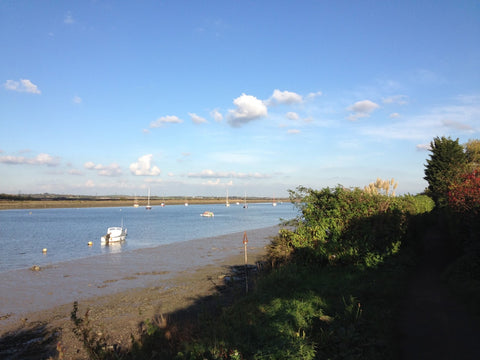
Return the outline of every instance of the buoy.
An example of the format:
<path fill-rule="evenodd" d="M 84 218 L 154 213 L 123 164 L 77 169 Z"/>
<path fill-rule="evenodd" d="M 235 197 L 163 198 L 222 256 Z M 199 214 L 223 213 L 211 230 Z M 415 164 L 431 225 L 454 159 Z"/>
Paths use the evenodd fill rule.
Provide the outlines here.
<path fill-rule="evenodd" d="M 90 240 L 88 243 L 88 246 L 92 246 L 93 244 L 92 240 L 91 242 Z"/>
<path fill-rule="evenodd" d="M 47 252 L 47 248 L 43 248 L 42 252 L 45 253 Z"/>

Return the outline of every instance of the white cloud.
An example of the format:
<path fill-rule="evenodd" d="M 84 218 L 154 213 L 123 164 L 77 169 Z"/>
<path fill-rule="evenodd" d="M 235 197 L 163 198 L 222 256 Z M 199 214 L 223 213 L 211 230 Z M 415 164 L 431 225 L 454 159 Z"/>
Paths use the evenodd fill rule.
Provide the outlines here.
<path fill-rule="evenodd" d="M 258 118 L 266 117 L 268 113 L 266 105 L 262 101 L 251 95 L 242 94 L 240 97 L 236 98 L 233 102 L 237 109 L 229 110 L 228 118 L 228 122 L 234 127 L 239 127 L 244 124 L 253 120 L 260 119 Z"/>
<path fill-rule="evenodd" d="M 189 113 L 189 117 L 190 116 L 192 121 L 196 124 L 198 124 L 207 123 L 208 121 L 204 118 L 194 113 Z"/>
<path fill-rule="evenodd" d="M 37 157 L 29 158 L 21 156 L 9 156 L 11 155 L 0 156 L 0 163 L 16 165 L 20 165 L 24 164 L 29 165 L 40 165 L 55 166 L 59 165 L 59 157 L 53 157 L 50 155 L 45 153 L 41 153 L 36 156 Z"/>
<path fill-rule="evenodd" d="M 408 103 L 407 98 L 408 100 L 408 96 L 404 95 L 396 95 L 389 97 L 382 100 L 383 103 L 386 104 L 393 104 L 404 105 Z"/>
<path fill-rule="evenodd" d="M 78 96 L 74 96 L 73 98 L 73 102 L 76 104 L 81 104 L 82 102 L 82 98 Z"/>
<path fill-rule="evenodd" d="M 416 144 L 416 149 L 419 151 L 429 151 L 431 149 L 430 144 L 418 144 L 417 146 Z"/>
<path fill-rule="evenodd" d="M 320 91 L 316 92 L 312 92 L 307 95 L 308 100 L 309 99 L 313 99 L 319 96 L 321 96 L 324 94 Z"/>
<path fill-rule="evenodd" d="M 369 100 L 361 100 L 363 101 L 359 101 L 347 108 L 347 110 L 353 112 L 348 118 L 350 120 L 354 121 L 360 118 L 369 117 L 372 112 L 376 109 L 379 108 L 379 105 Z"/>
<path fill-rule="evenodd" d="M 297 134 L 301 133 L 301 130 L 295 129 L 290 129 L 286 132 L 289 134 Z"/>
<path fill-rule="evenodd" d="M 442 125 L 446 127 L 451 128 L 458 130 L 462 130 L 470 132 L 473 132 L 473 128 L 469 125 L 458 121 L 450 120 L 443 120 L 442 123 Z"/>
<path fill-rule="evenodd" d="M 87 162 L 84 164 L 84 168 L 88 169 L 91 170 L 89 169 L 93 169 L 95 168 L 95 164 L 94 163 L 90 161 L 91 162 Z"/>
<path fill-rule="evenodd" d="M 458 136 L 464 134 L 478 134 L 480 130 L 478 123 L 480 116 L 480 96 L 476 95 L 456 97 L 452 102 L 438 107 L 434 107 L 423 113 L 408 117 L 403 115 L 400 121 L 394 121 L 386 123 L 382 125 L 378 124 L 361 128 L 361 134 L 390 139 L 406 139 L 424 141 L 432 138 L 438 135 L 439 129 L 447 128 L 449 136 Z"/>
<path fill-rule="evenodd" d="M 388 116 L 391 118 L 396 118 L 400 117 L 400 114 L 398 113 L 393 113 Z"/>
<path fill-rule="evenodd" d="M 41 94 L 41 92 L 38 88 L 37 85 L 33 84 L 30 80 L 26 79 L 20 79 L 20 81 L 8 80 L 5 82 L 4 86 L 7 90 L 11 90 L 13 91 L 30 93 L 35 94 Z"/>
<path fill-rule="evenodd" d="M 182 120 L 176 116 L 169 116 L 171 115 L 167 116 L 161 117 L 156 120 L 151 122 L 150 124 L 150 128 L 156 128 L 161 127 L 165 124 L 170 124 L 168 123 L 174 124 L 178 124 L 183 122 L 183 120 Z"/>
<path fill-rule="evenodd" d="M 268 106 L 272 105 L 281 104 L 290 104 L 301 103 L 303 100 L 302 96 L 296 93 L 288 91 L 281 91 L 277 89 L 275 89 L 272 95 L 266 102 Z"/>
<path fill-rule="evenodd" d="M 129 168 L 132 174 L 139 176 L 156 176 L 160 174 L 161 170 L 156 166 L 152 164 L 152 160 L 153 156 L 152 154 L 148 154 L 140 157 L 137 162 L 131 164 Z"/>
<path fill-rule="evenodd" d="M 123 173 L 119 165 L 115 163 L 113 163 L 109 165 L 96 164 L 90 161 L 84 164 L 84 168 L 90 170 L 96 170 L 98 175 L 103 176 L 113 177 L 114 176 L 119 176 Z"/>
<path fill-rule="evenodd" d="M 80 176 L 84 174 L 80 171 L 76 169 L 72 169 L 67 172 L 71 175 L 73 175 Z"/>
<path fill-rule="evenodd" d="M 253 178 L 257 179 L 270 178 L 270 176 L 266 174 L 262 174 L 257 172 L 255 173 L 244 173 L 232 171 L 228 172 L 222 172 L 214 171 L 209 169 L 205 169 L 198 173 L 189 173 L 187 176 L 191 178 L 213 178 L 217 179 L 222 178 L 239 178 L 243 179 L 248 178 Z"/>
<path fill-rule="evenodd" d="M 223 115 L 216 109 L 214 109 L 214 110 L 210 112 L 210 114 L 216 122 L 221 122 L 223 119 Z"/>
<path fill-rule="evenodd" d="M 289 120 L 297 120 L 299 119 L 299 115 L 295 112 L 288 112 L 287 111 L 286 116 Z"/>

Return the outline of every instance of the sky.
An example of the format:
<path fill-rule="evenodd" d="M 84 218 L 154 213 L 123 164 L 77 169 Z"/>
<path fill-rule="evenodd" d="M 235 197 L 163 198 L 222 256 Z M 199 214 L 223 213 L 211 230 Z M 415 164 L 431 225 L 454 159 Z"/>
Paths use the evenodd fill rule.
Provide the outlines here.
<path fill-rule="evenodd" d="M 41 193 L 96 195 L 146 195 L 148 187 L 155 196 L 225 196 L 285 196 L 300 185 L 316 189 L 339 186 L 362 188 L 378 178 L 398 181 L 397 194 L 416 194 L 425 190 L 424 171 L 430 142 L 438 135 L 458 139 L 461 144 L 480 137 L 480 4 L 478 0 L 352 1 L 335 0 L 265 1 L 236 0 L 200 1 L 112 1 L 96 0 L 62 1 L 0 0 L 0 193 L 18 194 Z"/>

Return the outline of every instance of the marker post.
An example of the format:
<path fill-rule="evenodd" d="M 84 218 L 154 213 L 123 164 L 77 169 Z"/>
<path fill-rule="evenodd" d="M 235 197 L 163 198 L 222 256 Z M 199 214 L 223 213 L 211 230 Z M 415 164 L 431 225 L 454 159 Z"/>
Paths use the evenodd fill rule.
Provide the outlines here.
<path fill-rule="evenodd" d="M 245 279 L 246 293 L 248 293 L 248 277 L 247 254 L 247 250 L 248 238 L 246 232 L 244 232 L 243 240 L 244 248 L 245 266 Z"/>

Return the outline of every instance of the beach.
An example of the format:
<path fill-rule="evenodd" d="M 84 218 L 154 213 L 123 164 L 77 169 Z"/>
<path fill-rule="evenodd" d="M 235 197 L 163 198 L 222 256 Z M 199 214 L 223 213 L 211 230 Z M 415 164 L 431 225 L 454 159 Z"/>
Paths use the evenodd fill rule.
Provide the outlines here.
<path fill-rule="evenodd" d="M 49 347 L 55 347 L 60 342 L 66 358 L 85 359 L 81 345 L 73 335 L 70 317 L 74 301 L 78 301 L 80 316 L 89 308 L 89 320 L 99 331 L 108 335 L 110 343 L 125 346 L 131 343 L 131 335 L 138 336 L 141 323 L 146 320 L 189 308 L 200 300 L 213 294 L 225 283 L 225 277 L 230 275 L 232 267 L 245 265 L 243 238 L 244 232 L 163 245 L 151 248 L 98 256 L 49 265 L 39 269 L 22 269 L 3 273 L 0 282 L 0 357 L 4 358 L 9 346 L 13 347 L 17 339 L 19 347 L 25 334 L 49 339 Z M 247 246 L 248 264 L 254 265 L 266 252 L 266 247 L 279 230 L 279 226 L 247 231 L 248 242 Z M 28 358 L 27 353 L 11 359 Z"/>

